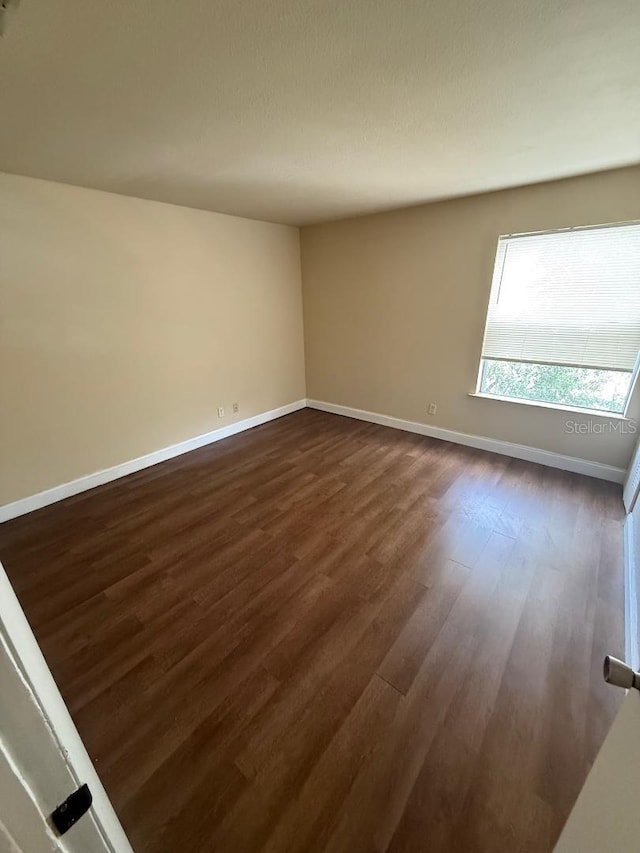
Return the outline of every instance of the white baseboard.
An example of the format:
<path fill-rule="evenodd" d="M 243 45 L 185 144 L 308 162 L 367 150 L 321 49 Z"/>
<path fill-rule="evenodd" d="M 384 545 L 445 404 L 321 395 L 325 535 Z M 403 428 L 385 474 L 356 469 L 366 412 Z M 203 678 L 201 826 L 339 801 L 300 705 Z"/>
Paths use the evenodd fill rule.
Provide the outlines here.
<path fill-rule="evenodd" d="M 286 405 L 222 427 L 218 429 L 158 450 L 137 458 L 82 477 L 5 505 L 0 506 L 0 523 L 117 479 L 198 448 L 207 445 L 304 408 L 307 401 L 303 399 Z"/>
<path fill-rule="evenodd" d="M 137 458 L 91 474 L 38 493 L 0 507 L 0 523 L 143 469 L 190 451 L 307 407 L 460 444 L 618 483 L 622 483 L 626 473 L 624 469 L 509 442 L 463 433 L 354 408 L 311 399 L 302 399 L 286 405 L 153 452 Z"/>
<path fill-rule="evenodd" d="M 508 456 L 617 483 L 622 483 L 626 472 L 620 468 L 527 446 L 481 436 L 458 432 L 368 411 L 316 400 L 307 399 L 307 407 L 316 409 L 410 432 Z"/>
<path fill-rule="evenodd" d="M 624 578 L 625 600 L 625 661 L 637 672 L 640 668 L 640 629 L 638 620 L 639 616 L 638 611 L 640 590 L 638 585 L 640 568 L 636 560 L 637 547 L 634 540 L 635 532 L 633 515 L 629 514 L 626 518 L 624 529 Z"/>

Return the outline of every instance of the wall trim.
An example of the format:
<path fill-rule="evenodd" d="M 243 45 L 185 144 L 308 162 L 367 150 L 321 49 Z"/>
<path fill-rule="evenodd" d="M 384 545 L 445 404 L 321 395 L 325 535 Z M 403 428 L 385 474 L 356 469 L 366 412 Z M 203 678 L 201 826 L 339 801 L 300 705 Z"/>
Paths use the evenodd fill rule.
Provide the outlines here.
<path fill-rule="evenodd" d="M 302 399 L 286 405 L 273 409 L 195 437 L 158 450 L 132 460 L 121 463 L 10 503 L 0 506 L 0 523 L 104 484 L 198 448 L 210 444 L 294 412 L 306 407 L 306 400 Z"/>
<path fill-rule="evenodd" d="M 640 567 L 636 560 L 637 549 L 635 541 L 634 516 L 628 513 L 624 526 L 624 579 L 625 601 L 625 660 L 636 672 L 640 667 L 640 629 L 638 619 L 639 596 L 640 592 L 638 585 Z"/>
<path fill-rule="evenodd" d="M 515 443 L 455 431 L 364 410 L 312 399 L 302 399 L 147 454 L 4 505 L 0 506 L 0 523 L 27 513 L 201 447 L 210 444 L 307 407 L 455 443 L 617 483 L 622 483 L 626 473 L 624 469 Z"/>
<path fill-rule="evenodd" d="M 401 419 L 391 416 L 307 398 L 307 407 L 369 422 L 508 456 L 617 483 L 622 483 L 626 473 L 625 469 L 528 446 L 486 437 L 464 433 L 416 422 Z"/>

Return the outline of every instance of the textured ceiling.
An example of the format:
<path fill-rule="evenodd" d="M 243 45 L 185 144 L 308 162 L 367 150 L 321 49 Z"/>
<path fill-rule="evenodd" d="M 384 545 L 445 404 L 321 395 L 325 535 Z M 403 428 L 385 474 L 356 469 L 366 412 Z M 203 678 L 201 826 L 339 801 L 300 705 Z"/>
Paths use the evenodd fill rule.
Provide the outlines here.
<path fill-rule="evenodd" d="M 640 2 L 633 0 L 269 0 L 23 0 L 0 43 L 0 170 L 257 218 L 298 224 L 616 167 L 640 161 Z"/>

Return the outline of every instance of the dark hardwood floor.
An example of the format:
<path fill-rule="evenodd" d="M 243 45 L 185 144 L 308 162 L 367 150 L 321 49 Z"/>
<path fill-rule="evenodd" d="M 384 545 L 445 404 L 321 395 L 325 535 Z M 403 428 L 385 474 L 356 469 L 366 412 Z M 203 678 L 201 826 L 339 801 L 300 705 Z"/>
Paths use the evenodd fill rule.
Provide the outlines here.
<path fill-rule="evenodd" d="M 550 852 L 617 709 L 622 693 L 604 685 L 600 667 L 605 652 L 623 656 L 622 506 L 619 486 L 320 412 L 305 410 L 0 526 L 0 556 L 136 852 L 296 853 Z"/>

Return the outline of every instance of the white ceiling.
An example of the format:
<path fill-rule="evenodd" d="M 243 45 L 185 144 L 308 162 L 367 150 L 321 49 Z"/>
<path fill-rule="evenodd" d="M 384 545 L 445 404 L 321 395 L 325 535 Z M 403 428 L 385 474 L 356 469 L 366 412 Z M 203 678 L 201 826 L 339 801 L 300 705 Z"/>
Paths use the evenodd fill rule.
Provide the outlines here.
<path fill-rule="evenodd" d="M 640 2 L 634 0 L 190 0 L 23 0 L 0 43 L 0 170 L 257 218 L 299 224 L 616 167 L 640 161 Z"/>

